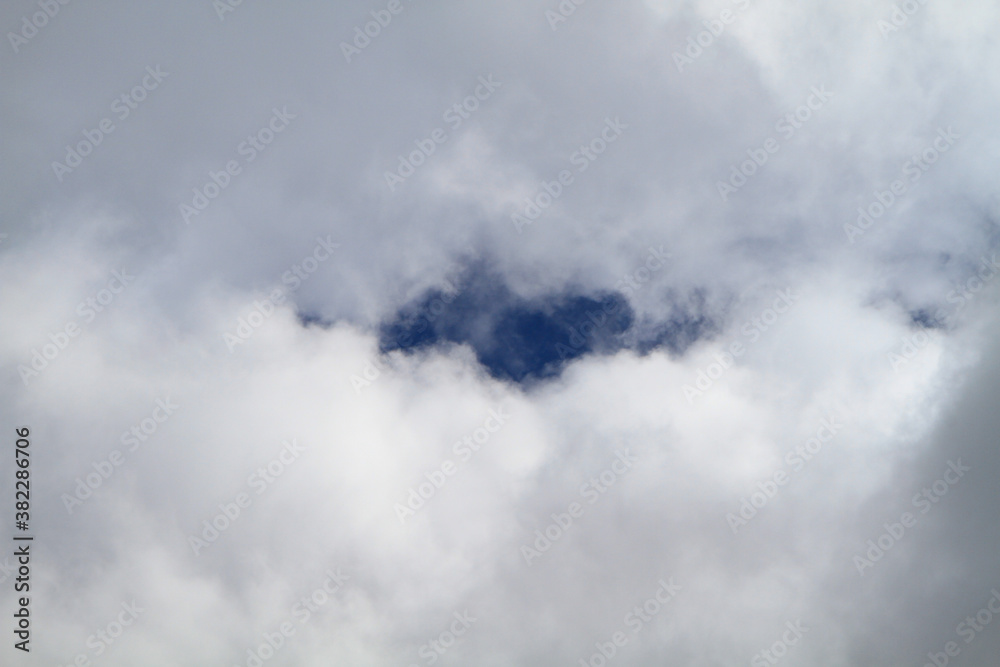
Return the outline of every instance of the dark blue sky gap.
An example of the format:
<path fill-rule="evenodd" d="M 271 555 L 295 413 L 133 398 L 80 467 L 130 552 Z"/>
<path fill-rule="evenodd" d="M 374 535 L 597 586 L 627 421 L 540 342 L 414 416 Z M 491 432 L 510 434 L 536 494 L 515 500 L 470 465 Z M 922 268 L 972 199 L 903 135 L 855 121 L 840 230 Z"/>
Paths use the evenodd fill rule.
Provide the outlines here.
<path fill-rule="evenodd" d="M 555 294 L 530 300 L 517 296 L 492 272 L 476 268 L 468 270 L 457 286 L 456 293 L 435 289 L 400 309 L 394 318 L 380 328 L 380 348 L 383 353 L 398 350 L 410 352 L 447 344 L 470 344 L 480 362 L 493 377 L 519 383 L 526 383 L 558 376 L 569 362 L 588 354 L 612 354 L 624 348 L 633 349 L 642 354 L 663 347 L 676 354 L 683 353 L 693 342 L 715 331 L 712 321 L 701 312 L 705 301 L 695 294 L 690 308 L 676 308 L 667 322 L 637 324 L 634 312 L 625 296 L 616 292 Z"/>

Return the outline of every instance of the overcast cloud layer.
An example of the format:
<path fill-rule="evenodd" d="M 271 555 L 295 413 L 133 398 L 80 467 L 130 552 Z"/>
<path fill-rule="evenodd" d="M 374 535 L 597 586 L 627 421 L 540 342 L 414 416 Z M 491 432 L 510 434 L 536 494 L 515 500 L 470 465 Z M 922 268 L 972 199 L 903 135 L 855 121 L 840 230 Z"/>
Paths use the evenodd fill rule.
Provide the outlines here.
<path fill-rule="evenodd" d="M 998 472 L 1000 169 L 1000 5 L 993 1 L 636 0 L 301 2 L 13 2 L 0 9 L 0 373 L 0 494 L 6 546 L 0 552 L 2 665 L 230 666 L 588 665 L 993 667 L 1000 652 Z M 31 652 L 15 650 L 14 441 L 18 427 L 31 431 Z"/>

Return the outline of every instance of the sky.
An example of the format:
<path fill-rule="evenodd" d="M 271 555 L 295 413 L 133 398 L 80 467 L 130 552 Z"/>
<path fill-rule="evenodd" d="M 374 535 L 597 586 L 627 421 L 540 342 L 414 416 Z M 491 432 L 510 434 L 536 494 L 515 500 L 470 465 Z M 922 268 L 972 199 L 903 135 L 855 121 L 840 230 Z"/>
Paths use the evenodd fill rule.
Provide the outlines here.
<path fill-rule="evenodd" d="M 688 0 L 287 3 L 229 0 L 174 3 L 13 0 L 0 8 L 0 384 L 3 665 L 212 666 L 740 666 L 993 665 L 1000 646 L 997 402 L 1000 391 L 1000 259 L 999 5 L 989 1 Z M 16 524 L 15 473 L 27 468 L 31 484 L 27 526 Z M 16 536 L 31 535 L 29 575 L 19 590 Z M 28 643 L 16 635 L 19 609 L 28 608 Z"/>

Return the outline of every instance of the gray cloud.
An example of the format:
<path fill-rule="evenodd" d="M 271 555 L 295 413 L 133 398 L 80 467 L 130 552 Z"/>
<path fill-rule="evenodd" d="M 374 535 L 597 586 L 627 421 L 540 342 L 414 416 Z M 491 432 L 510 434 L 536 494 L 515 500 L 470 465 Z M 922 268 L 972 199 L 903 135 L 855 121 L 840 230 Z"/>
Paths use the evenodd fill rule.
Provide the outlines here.
<path fill-rule="evenodd" d="M 680 2 L 576 3 L 560 2 L 273 4 L 246 1 L 221 15 L 211 2 L 180 6 L 17 2 L 0 9 L 5 39 L 0 237 L 0 413 L 9 428 L 28 425 L 32 434 L 32 653 L 0 648 L 11 664 L 69 664 L 80 654 L 97 664 L 248 664 L 272 647 L 265 664 L 456 664 L 578 664 L 615 647 L 606 664 L 758 664 L 791 627 L 805 627 L 781 662 L 816 665 L 923 664 L 955 642 L 954 664 L 986 664 L 998 645 L 993 624 L 968 632 L 996 588 L 995 470 L 996 283 L 986 268 L 997 249 L 996 136 L 996 6 L 982 0 L 954 8 L 926 2 L 890 31 L 894 3 Z M 523 386 L 493 377 L 476 358 L 480 347 L 509 342 L 485 315 L 500 307 L 484 288 L 463 297 L 467 338 L 418 350 L 380 350 L 382 328 L 429 296 L 447 292 L 474 266 L 486 266 L 513 304 L 620 294 L 636 317 L 621 346 L 581 355 L 545 381 Z M 916 521 L 861 575 L 855 562 L 907 511 Z M 923 514 L 918 496 L 959 460 L 971 469 Z M 633 630 L 664 581 L 680 586 L 675 595 Z M 347 60 L 343 47 L 372 21 L 370 42 Z M 652 247 L 671 256 L 664 269 L 641 273 Z M 59 9 L 36 32 L 24 27 L 45 6 Z M 385 173 L 399 171 L 401 155 L 414 171 L 390 189 Z M 734 533 L 731 520 L 746 500 L 756 512 Z M 829 441 L 809 444 L 831 417 L 840 426 Z M 493 409 L 510 417 L 477 443 Z M 626 472 L 612 462 L 625 448 L 636 460 Z M 155 408 L 167 398 L 179 407 L 160 422 Z M 0 595 L 7 610 L 17 602 L 8 577 Z M 314 254 L 320 239 L 339 246 L 325 260 Z M 424 502 L 401 523 L 412 489 Z M 789 290 L 797 297 L 780 313 L 774 295 Z M 112 643 L 120 613 L 139 607 Z M 14 470 L 13 447 L 5 447 L 3 471 Z M 618 118 L 620 136 L 601 135 Z"/>

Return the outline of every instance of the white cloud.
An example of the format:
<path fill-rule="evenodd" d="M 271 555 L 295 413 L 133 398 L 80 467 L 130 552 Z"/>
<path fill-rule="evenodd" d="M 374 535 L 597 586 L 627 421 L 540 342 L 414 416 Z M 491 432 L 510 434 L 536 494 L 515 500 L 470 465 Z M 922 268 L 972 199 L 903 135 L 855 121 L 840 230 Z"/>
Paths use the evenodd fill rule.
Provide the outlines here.
<path fill-rule="evenodd" d="M 149 10 L 131 3 L 64 6 L 42 33 L 4 57 L 10 132 L 3 169 L 0 330 L 4 422 L 32 428 L 32 660 L 68 665 L 80 653 L 104 664 L 241 664 L 288 618 L 296 630 L 266 664 L 430 664 L 421 651 L 465 612 L 477 618 L 440 659 L 441 664 L 549 664 L 587 659 L 623 626 L 629 641 L 608 664 L 647 664 L 667 654 L 692 664 L 746 664 L 799 618 L 809 629 L 786 657 L 801 664 L 917 663 L 955 638 L 955 625 L 984 605 L 995 582 L 994 457 L 997 283 L 955 299 L 996 245 L 995 106 L 995 6 L 981 1 L 953 10 L 929 3 L 884 40 L 876 23 L 893 5 L 753 2 L 681 73 L 671 56 L 732 2 L 583 3 L 553 32 L 543 13 L 559 3 L 420 4 L 403 1 L 405 9 L 349 64 L 338 46 L 382 7 L 244 4 L 220 22 L 211 5 Z M 380 355 L 379 327 L 432 288 L 462 291 L 462 270 L 475 265 L 525 299 L 605 292 L 643 266 L 651 247 L 670 252 L 670 262 L 627 296 L 645 333 L 676 321 L 679 304 L 711 321 L 685 352 L 585 354 L 548 381 L 522 386 L 492 378 L 468 344 Z M 50 168 L 148 64 L 160 63 L 170 78 L 60 183 Z M 852 560 L 959 456 L 973 470 L 861 578 Z M 383 178 L 489 72 L 504 83 L 393 193 Z M 821 84 L 835 94 L 726 202 L 715 186 Z M 285 105 L 297 117 L 187 226 L 178 209 Z M 843 230 L 948 125 L 962 136 L 854 244 Z M 232 352 L 223 338 L 313 250 L 319 236 L 341 246 Z M 63 501 L 167 396 L 180 406 L 71 513 Z M 574 169 L 574 182 L 520 235 L 510 217 L 563 169 Z M 625 615 L 654 594 L 661 578 L 683 588 L 637 635 L 626 627 Z M 134 599 L 144 611 L 101 657 L 86 641 Z M 576 501 L 583 511 L 529 567 L 520 550 Z M 629 128 L 580 172 L 572 156 L 619 115 Z M 788 477 L 735 535 L 726 517 L 782 471 Z M 302 623 L 293 610 L 328 581 L 330 569 L 350 578 Z M 801 468 L 790 459 L 832 416 L 843 426 Z M 920 310 L 946 313 L 946 325 L 894 362 L 917 333 Z M 995 653 L 998 641 L 988 627 L 960 649 L 969 665 Z M 626 447 L 637 462 L 605 487 L 600 477 Z M 435 488 L 403 523 L 396 508 L 424 483 Z M 48 344 L 60 349 L 25 383 L 19 370 Z M 221 514 L 217 536 L 195 555 L 189 541 Z M 77 309 L 106 288 L 114 297 L 91 319 Z M 16 26 L 36 4 L 2 9 L 3 25 Z M 712 380 L 689 402 L 684 392 L 703 372 Z M 798 297 L 778 315 L 775 293 L 790 288 Z M 136 278 L 118 293 L 108 282 L 122 269 Z M 496 409 L 510 415 L 496 431 L 481 435 Z M 302 452 L 267 471 L 293 439 Z M 734 341 L 746 350 L 713 370 Z M 326 324 L 302 325 L 300 313 L 317 314 Z M 59 347 L 71 322 L 81 331 Z"/>

